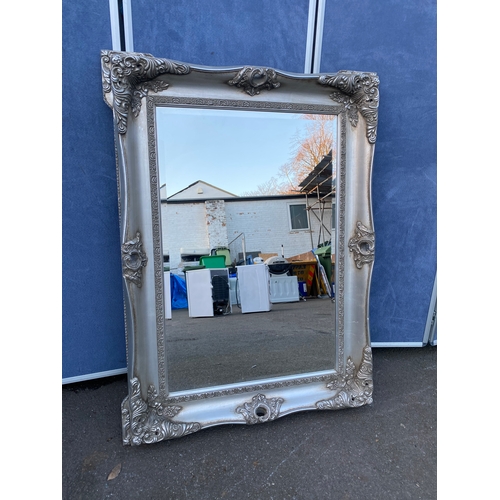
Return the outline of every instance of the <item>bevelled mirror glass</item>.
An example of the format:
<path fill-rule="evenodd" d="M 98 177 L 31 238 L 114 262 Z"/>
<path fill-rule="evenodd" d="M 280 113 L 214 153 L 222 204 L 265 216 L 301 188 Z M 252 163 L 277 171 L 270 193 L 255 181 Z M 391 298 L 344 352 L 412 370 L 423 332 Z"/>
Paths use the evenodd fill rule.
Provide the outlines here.
<path fill-rule="evenodd" d="M 104 99 L 113 111 L 118 178 L 129 392 L 122 404 L 123 443 L 135 445 L 183 436 L 203 428 L 226 423 L 259 424 L 301 410 L 355 408 L 372 402 L 372 363 L 369 336 L 368 301 L 375 242 L 371 206 L 371 173 L 378 115 L 378 75 L 347 70 L 329 74 L 299 75 L 268 68 L 197 66 L 137 53 L 102 51 L 101 56 Z"/>

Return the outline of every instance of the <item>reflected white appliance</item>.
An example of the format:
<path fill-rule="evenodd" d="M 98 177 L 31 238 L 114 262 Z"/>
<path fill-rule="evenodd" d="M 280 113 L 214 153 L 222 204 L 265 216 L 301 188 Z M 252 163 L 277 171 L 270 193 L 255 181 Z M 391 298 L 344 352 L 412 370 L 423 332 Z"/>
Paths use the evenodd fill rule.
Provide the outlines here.
<path fill-rule="evenodd" d="M 300 300 L 299 295 L 298 278 L 297 276 L 277 275 L 271 275 L 270 279 L 271 303 L 295 302 Z"/>
<path fill-rule="evenodd" d="M 227 269 L 202 269 L 186 271 L 186 282 L 189 317 L 210 317 L 214 316 L 214 306 L 223 294 L 227 296 L 227 313 L 231 312 L 229 297 L 229 278 Z"/>
<path fill-rule="evenodd" d="M 170 272 L 171 271 L 164 271 L 164 291 L 165 313 L 165 319 L 172 319 L 171 295 Z"/>
<path fill-rule="evenodd" d="M 260 312 L 265 311 L 270 311 L 272 307 L 270 289 L 270 278 L 269 269 L 266 264 L 253 264 L 255 265 L 237 266 L 238 292 L 239 302 L 242 313 Z"/>
<path fill-rule="evenodd" d="M 230 301 L 231 305 L 235 305 L 238 303 L 237 288 L 237 278 L 235 277 L 229 277 L 230 293 Z"/>

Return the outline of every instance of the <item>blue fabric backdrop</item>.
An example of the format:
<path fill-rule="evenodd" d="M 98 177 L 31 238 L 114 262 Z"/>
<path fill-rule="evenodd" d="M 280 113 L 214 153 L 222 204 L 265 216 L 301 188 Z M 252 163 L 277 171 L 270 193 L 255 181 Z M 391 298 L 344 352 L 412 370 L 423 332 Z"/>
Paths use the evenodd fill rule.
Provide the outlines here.
<path fill-rule="evenodd" d="M 399 0 L 381 1 L 358 0 L 354 2 L 327 2 L 326 8 L 321 71 L 348 69 L 376 72 L 380 78 L 380 94 L 379 123 L 373 170 L 372 188 L 376 245 L 376 254 L 371 287 L 370 320 L 372 342 L 422 342 L 437 266 L 436 179 L 437 134 L 436 127 L 436 1 Z"/>
<path fill-rule="evenodd" d="M 63 79 L 62 112 L 63 137 L 62 146 L 63 237 L 62 288 L 63 292 L 62 345 L 63 378 L 74 377 L 126 367 L 123 303 L 121 276 L 120 245 L 115 158 L 114 154 L 112 113 L 103 100 L 100 63 L 100 50 L 111 48 L 110 16 L 108 2 L 93 0 L 82 2 L 63 0 Z"/>
<path fill-rule="evenodd" d="M 255 0 L 251 2 L 242 2 L 222 0 L 177 0 L 173 2 L 159 2 L 155 0 L 139 0 L 132 3 L 134 46 L 135 52 L 147 52 L 164 57 L 200 65 L 221 66 L 262 65 L 292 72 L 304 72 L 309 0 Z"/>

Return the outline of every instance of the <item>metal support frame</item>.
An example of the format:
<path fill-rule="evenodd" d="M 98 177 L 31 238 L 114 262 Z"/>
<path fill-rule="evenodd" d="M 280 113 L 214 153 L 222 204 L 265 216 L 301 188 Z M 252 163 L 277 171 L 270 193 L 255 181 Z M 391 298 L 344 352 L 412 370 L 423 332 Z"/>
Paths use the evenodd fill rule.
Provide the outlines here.
<path fill-rule="evenodd" d="M 313 73 L 319 73 L 320 71 L 322 45 L 326 0 L 310 0 L 309 4 L 308 25 L 306 43 L 306 47 L 305 66 L 304 73 L 308 74 Z"/>

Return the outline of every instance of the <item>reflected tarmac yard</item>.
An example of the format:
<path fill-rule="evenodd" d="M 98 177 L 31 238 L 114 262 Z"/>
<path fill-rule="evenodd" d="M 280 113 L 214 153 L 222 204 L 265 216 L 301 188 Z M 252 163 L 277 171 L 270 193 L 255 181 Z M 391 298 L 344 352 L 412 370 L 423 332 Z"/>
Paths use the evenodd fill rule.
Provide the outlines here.
<path fill-rule="evenodd" d="M 187 390 L 296 374 L 333 369 L 335 360 L 334 303 L 331 299 L 314 297 L 294 302 L 273 304 L 270 312 L 242 313 L 238 305 L 233 305 L 231 314 L 202 318 L 189 317 L 188 309 L 172 310 L 172 320 L 166 320 L 168 389 L 170 393 Z"/>

